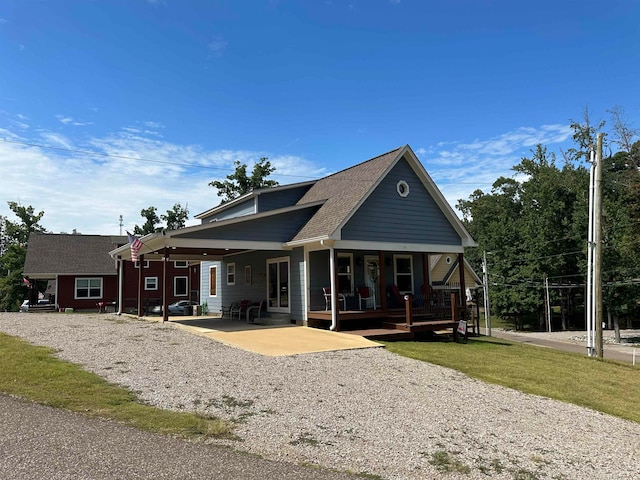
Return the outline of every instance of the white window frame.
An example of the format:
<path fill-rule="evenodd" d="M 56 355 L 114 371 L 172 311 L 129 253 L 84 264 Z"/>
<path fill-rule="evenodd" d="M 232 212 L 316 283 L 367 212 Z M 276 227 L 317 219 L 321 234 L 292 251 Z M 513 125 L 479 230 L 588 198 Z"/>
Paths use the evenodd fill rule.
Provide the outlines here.
<path fill-rule="evenodd" d="M 144 289 L 147 290 L 158 290 L 158 277 L 145 277 L 145 285 Z"/>
<path fill-rule="evenodd" d="M 399 290 L 401 294 L 413 293 L 414 278 L 414 274 L 413 255 L 404 255 L 398 254 L 393 256 L 394 280 L 394 284 L 399 287 L 398 277 L 401 276 L 403 277 L 408 276 L 410 277 L 410 284 L 413 288 L 410 290 Z M 410 273 L 398 272 L 398 260 L 403 260 L 405 259 L 409 259 L 409 263 Z"/>
<path fill-rule="evenodd" d="M 74 287 L 74 299 L 80 300 L 91 299 L 103 299 L 103 289 L 104 285 L 103 278 L 99 277 L 81 277 L 75 278 Z M 80 281 L 87 281 L 87 285 L 86 289 L 87 291 L 87 296 L 78 296 L 78 288 L 79 290 L 78 282 Z M 91 294 L 92 287 L 91 286 L 92 281 L 99 281 L 99 295 L 96 296 Z"/>
<path fill-rule="evenodd" d="M 188 277 L 189 276 L 175 276 L 174 279 L 174 296 L 179 297 L 187 297 L 189 292 Z M 184 280 L 185 284 L 185 292 L 183 293 L 179 293 L 178 290 L 178 280 Z"/>
<path fill-rule="evenodd" d="M 145 259 L 143 268 L 149 268 L 150 264 L 149 265 L 149 260 L 146 260 Z M 140 261 L 139 263 L 139 261 L 135 261 L 137 262 L 134 262 L 134 268 L 139 268 Z"/>
<path fill-rule="evenodd" d="M 337 256 L 338 259 L 336 267 L 338 278 L 338 286 L 340 283 L 340 277 L 346 277 L 349 279 L 350 289 L 348 292 L 339 292 L 342 293 L 354 293 L 354 280 L 353 257 L 353 253 L 338 253 Z M 343 258 L 349 258 L 349 264 L 347 268 L 347 272 L 340 273 L 339 269 L 340 259 Z"/>
<path fill-rule="evenodd" d="M 236 283 L 236 264 L 234 263 L 228 263 L 226 266 L 226 281 L 227 285 L 235 285 Z"/>
<path fill-rule="evenodd" d="M 188 261 L 184 260 L 178 260 L 174 261 L 174 268 L 178 269 L 181 268 L 188 268 Z"/>
<path fill-rule="evenodd" d="M 209 297 L 217 297 L 218 285 L 217 287 L 218 275 L 218 269 L 217 265 L 214 265 L 209 267 Z M 212 272 L 214 272 L 215 270 L 215 282 L 211 282 L 212 276 Z M 215 289 L 212 294 L 212 283 Z"/>

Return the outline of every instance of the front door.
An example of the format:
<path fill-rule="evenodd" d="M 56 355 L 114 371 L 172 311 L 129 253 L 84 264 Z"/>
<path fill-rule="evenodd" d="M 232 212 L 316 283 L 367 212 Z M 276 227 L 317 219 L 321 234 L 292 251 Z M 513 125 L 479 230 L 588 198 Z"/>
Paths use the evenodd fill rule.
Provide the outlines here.
<path fill-rule="evenodd" d="M 379 260 L 378 256 L 364 256 L 364 277 L 366 285 L 374 295 L 373 302 L 376 305 L 368 306 L 368 308 L 380 308 L 379 289 L 379 275 L 380 273 Z"/>
<path fill-rule="evenodd" d="M 267 260 L 267 269 L 268 303 L 267 310 L 273 312 L 278 312 L 289 313 L 289 294 L 290 290 L 289 285 L 289 257 L 281 257 Z"/>

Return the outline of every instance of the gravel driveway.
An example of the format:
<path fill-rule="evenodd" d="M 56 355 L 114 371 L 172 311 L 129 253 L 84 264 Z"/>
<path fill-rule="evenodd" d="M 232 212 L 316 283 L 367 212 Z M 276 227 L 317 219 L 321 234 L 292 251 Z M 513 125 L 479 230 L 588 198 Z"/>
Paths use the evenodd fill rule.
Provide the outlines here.
<path fill-rule="evenodd" d="M 315 464 L 335 469 L 374 474 L 386 479 L 438 479 L 442 468 L 456 469 L 446 478 L 551 479 L 634 479 L 640 477 L 640 425 L 586 409 L 470 379 L 455 371 L 393 355 L 383 349 L 354 350 L 281 357 L 265 357 L 191 335 L 168 324 L 151 323 L 107 314 L 34 314 L 0 313 L 0 331 L 57 349 L 61 358 L 80 364 L 103 377 L 137 392 L 144 401 L 162 408 L 205 412 L 240 422 L 236 431 L 243 441 L 231 443 L 237 448 L 275 460 Z"/>

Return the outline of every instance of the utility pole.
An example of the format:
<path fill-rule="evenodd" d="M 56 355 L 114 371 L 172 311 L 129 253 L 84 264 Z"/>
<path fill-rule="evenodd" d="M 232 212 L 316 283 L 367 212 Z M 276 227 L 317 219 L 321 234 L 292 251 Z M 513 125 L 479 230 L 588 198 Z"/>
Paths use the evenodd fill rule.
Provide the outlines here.
<path fill-rule="evenodd" d="M 591 357 L 595 356 L 595 341 L 594 328 L 595 312 L 593 270 L 593 260 L 595 243 L 594 240 L 594 208 L 595 186 L 595 152 L 592 146 L 590 153 L 590 157 L 589 161 L 590 165 L 589 188 L 588 227 L 587 248 L 588 252 L 587 261 L 587 285 L 585 294 L 586 304 L 586 322 L 587 344 L 587 355 Z"/>
<path fill-rule="evenodd" d="M 596 334 L 595 343 L 596 353 L 598 358 L 603 358 L 604 354 L 603 349 L 603 334 L 602 330 L 603 314 L 602 272 L 602 153 L 603 133 L 597 133 L 596 152 L 595 183 L 594 216 L 594 241 L 595 245 L 594 256 L 594 285 L 595 297 L 593 300 L 595 303 L 595 330 Z"/>
<path fill-rule="evenodd" d="M 120 236 L 122 236 L 123 221 L 123 217 L 121 214 L 119 217 Z"/>
<path fill-rule="evenodd" d="M 485 324 L 486 334 L 491 337 L 491 328 L 490 307 L 488 285 L 488 272 L 486 256 L 486 250 L 483 254 L 483 262 L 482 266 L 483 272 L 483 288 L 484 306 Z"/>

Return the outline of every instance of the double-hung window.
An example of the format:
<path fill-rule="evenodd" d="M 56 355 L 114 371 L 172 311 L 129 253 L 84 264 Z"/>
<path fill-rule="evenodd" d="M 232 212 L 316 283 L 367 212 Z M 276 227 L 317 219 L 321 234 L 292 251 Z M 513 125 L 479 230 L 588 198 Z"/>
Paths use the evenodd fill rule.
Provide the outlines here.
<path fill-rule="evenodd" d="M 75 299 L 100 299 L 103 295 L 103 278 L 75 278 Z"/>

